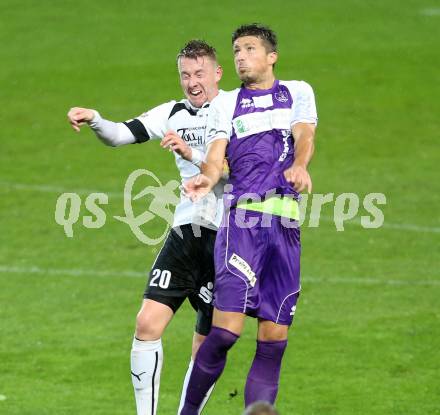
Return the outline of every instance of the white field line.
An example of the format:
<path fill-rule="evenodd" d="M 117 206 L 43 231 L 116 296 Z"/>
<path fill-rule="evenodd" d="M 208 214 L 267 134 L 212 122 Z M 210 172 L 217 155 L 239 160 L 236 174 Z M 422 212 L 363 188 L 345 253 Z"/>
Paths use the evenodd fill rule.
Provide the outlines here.
<path fill-rule="evenodd" d="M 34 185 L 18 183 L 13 183 L 0 181 L 0 186 L 15 190 L 21 190 L 26 191 L 48 193 L 61 194 L 67 192 L 72 193 L 76 193 L 79 195 L 88 195 L 91 193 L 105 193 L 110 197 L 119 198 L 123 199 L 124 193 L 122 192 L 106 192 L 101 190 L 91 189 L 76 189 L 70 190 L 60 186 L 44 185 Z"/>
<path fill-rule="evenodd" d="M 58 276 L 63 275 L 77 277 L 89 276 L 94 277 L 118 277 L 147 278 L 147 271 L 143 272 L 124 270 L 126 271 L 108 270 L 78 269 L 63 269 L 43 268 L 36 266 L 27 266 L 29 267 L 16 266 L 0 265 L 0 273 L 9 274 L 30 274 Z M 385 279 L 366 277 L 357 278 L 349 277 L 324 277 L 302 276 L 303 283 L 335 284 L 370 285 L 391 285 L 396 286 L 400 285 L 405 286 L 440 286 L 440 280 L 415 280 L 393 279 Z"/>
<path fill-rule="evenodd" d="M 48 275 L 64 275 L 78 277 L 84 276 L 107 277 L 132 277 L 137 278 L 142 277 L 146 277 L 148 273 L 144 273 L 133 271 L 122 271 L 102 270 L 80 269 L 62 269 L 50 268 L 46 269 L 35 266 L 30 266 L 26 267 L 16 266 L 0 265 L 0 273 L 16 273 Z"/>
<path fill-rule="evenodd" d="M 88 195 L 91 193 L 104 193 L 113 198 L 123 199 L 125 193 L 121 192 L 106 192 L 101 190 L 91 189 L 71 189 L 69 190 L 63 187 L 48 185 L 33 185 L 27 184 L 6 182 L 0 181 L 0 186 L 1 186 L 16 190 L 32 191 L 37 192 L 61 194 L 65 192 L 76 193 L 80 195 Z M 426 233 L 440 233 L 440 227 L 430 226 L 421 226 L 414 224 L 407 223 L 407 224 L 390 223 L 385 220 L 384 224 L 380 228 Z M 343 225 L 351 225 L 362 226 L 359 218 L 345 221 Z M 324 222 L 330 222 L 334 223 L 334 218 L 330 216 L 325 216 L 323 215 L 319 218 Z M 307 226 L 307 221 L 305 221 L 304 226 Z"/>
<path fill-rule="evenodd" d="M 384 223 L 377 229 L 384 228 L 391 229 L 408 231 L 426 233 L 440 233 L 440 227 L 421 226 L 413 224 L 402 224 L 390 223 L 385 220 Z M 344 222 L 344 226 L 347 225 L 353 225 L 362 226 L 360 218 L 354 218 L 356 219 L 351 219 Z M 326 216 L 322 215 L 319 219 L 325 222 L 329 222 L 334 223 L 336 219 L 330 216 Z"/>
<path fill-rule="evenodd" d="M 440 7 L 436 7 L 438 8 L 428 8 L 422 9 L 420 10 L 420 14 L 427 16 L 440 16 Z"/>

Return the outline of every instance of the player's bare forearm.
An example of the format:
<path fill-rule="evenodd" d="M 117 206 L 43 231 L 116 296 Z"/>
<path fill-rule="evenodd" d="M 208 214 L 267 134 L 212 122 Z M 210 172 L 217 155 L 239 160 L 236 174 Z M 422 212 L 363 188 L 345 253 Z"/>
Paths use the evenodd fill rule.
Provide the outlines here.
<path fill-rule="evenodd" d="M 215 185 L 220 179 L 223 173 L 223 169 L 226 147 L 228 143 L 227 139 L 219 139 L 210 144 L 204 161 L 201 166 L 201 173 L 185 182 L 183 185 L 185 193 L 191 200 L 196 201 L 203 197 L 211 191 Z"/>
<path fill-rule="evenodd" d="M 293 166 L 300 166 L 306 169 L 313 156 L 314 150 L 314 139 L 316 127 L 314 124 L 302 123 L 298 123 L 292 128 L 292 132 L 294 137 L 295 143 L 295 160 Z"/>
<path fill-rule="evenodd" d="M 207 153 L 204 161 L 201 166 L 201 173 L 208 178 L 209 178 L 212 184 L 212 188 L 219 181 L 223 174 L 224 161 L 226 149 L 228 143 L 227 139 L 218 139 L 209 145 Z"/>
<path fill-rule="evenodd" d="M 299 123 L 292 128 L 292 132 L 295 140 L 295 160 L 292 166 L 284 172 L 286 180 L 292 184 L 296 191 L 300 192 L 306 189 L 310 193 L 312 190 L 312 183 L 311 178 L 307 170 L 307 167 L 311 160 L 314 152 L 314 144 L 315 124 Z"/>

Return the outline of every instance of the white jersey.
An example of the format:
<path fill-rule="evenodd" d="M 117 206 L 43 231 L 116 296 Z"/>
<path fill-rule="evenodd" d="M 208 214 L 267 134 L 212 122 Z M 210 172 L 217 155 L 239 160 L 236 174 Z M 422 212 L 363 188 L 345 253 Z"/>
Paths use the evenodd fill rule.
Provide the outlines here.
<path fill-rule="evenodd" d="M 176 165 L 180 173 L 182 184 L 189 179 L 199 174 L 200 170 L 199 166 L 204 157 L 205 147 L 205 135 L 209 103 L 205 103 L 200 109 L 191 105 L 187 98 L 178 102 L 171 101 L 158 106 L 135 118 L 122 123 L 113 123 L 103 119 L 96 112 L 94 120 L 89 124 L 101 140 L 110 145 L 119 145 L 131 143 L 142 143 L 154 139 L 162 139 L 168 130 L 175 130 L 193 151 L 193 158 L 192 162 L 186 160 L 174 151 Z M 223 213 L 222 193 L 224 182 L 220 181 L 213 191 L 199 202 L 194 203 L 182 193 L 174 214 L 173 227 L 192 223 L 212 228 L 219 228 Z"/>

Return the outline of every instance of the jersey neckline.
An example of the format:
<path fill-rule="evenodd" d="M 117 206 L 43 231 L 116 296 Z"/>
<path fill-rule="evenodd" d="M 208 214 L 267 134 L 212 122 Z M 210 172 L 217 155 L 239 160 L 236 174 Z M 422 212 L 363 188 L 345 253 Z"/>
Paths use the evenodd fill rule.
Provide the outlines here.
<path fill-rule="evenodd" d="M 243 83 L 242 82 L 240 90 L 246 91 L 246 93 L 257 96 L 260 95 L 265 95 L 273 92 L 279 85 L 279 80 L 277 79 L 275 79 L 273 84 L 271 88 L 267 89 L 250 89 L 245 87 Z"/>

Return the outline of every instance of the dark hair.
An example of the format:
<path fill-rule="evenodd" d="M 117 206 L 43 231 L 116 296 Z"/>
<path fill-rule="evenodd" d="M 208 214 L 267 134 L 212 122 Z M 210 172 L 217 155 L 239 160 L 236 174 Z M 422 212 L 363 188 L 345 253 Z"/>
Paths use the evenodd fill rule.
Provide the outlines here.
<path fill-rule="evenodd" d="M 243 415 L 278 415 L 278 413 L 274 407 L 268 402 L 262 401 L 258 401 L 254 403 L 247 407 Z"/>
<path fill-rule="evenodd" d="M 274 31 L 268 27 L 257 23 L 253 23 L 240 26 L 234 31 L 232 35 L 232 43 L 234 43 L 238 38 L 246 36 L 254 36 L 260 38 L 263 42 L 268 52 L 277 52 L 277 37 Z"/>
<path fill-rule="evenodd" d="M 177 62 L 180 58 L 184 57 L 192 59 L 196 59 L 199 57 L 204 57 L 206 56 L 210 58 L 215 62 L 217 62 L 216 52 L 215 48 L 211 46 L 203 40 L 193 39 L 188 42 L 179 52 L 177 56 Z"/>

